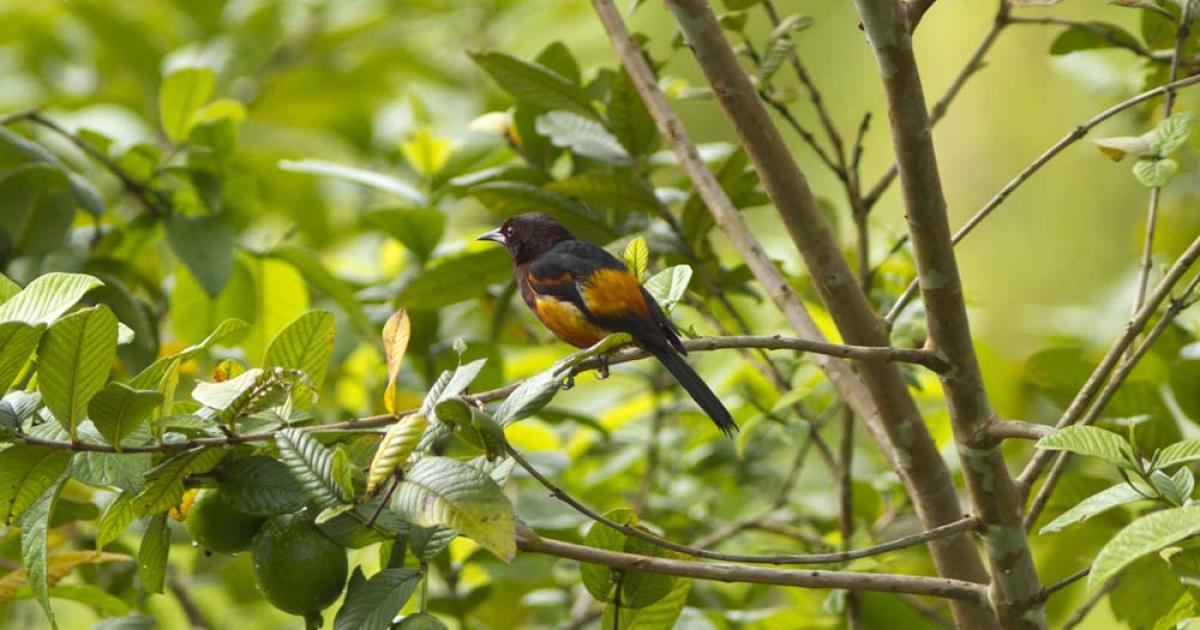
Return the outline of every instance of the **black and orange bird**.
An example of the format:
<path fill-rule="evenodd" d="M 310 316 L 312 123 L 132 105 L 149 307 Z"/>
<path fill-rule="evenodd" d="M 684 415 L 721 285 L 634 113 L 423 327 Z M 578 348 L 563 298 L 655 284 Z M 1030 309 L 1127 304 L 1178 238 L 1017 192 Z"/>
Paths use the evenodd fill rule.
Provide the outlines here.
<path fill-rule="evenodd" d="M 729 436 L 737 427 L 729 412 L 717 396 L 683 358 L 686 351 L 673 324 L 660 306 L 621 261 L 600 247 L 577 239 L 555 219 L 540 213 L 527 213 L 510 218 L 499 228 L 478 238 L 505 245 L 515 265 L 515 276 L 523 299 L 540 320 L 559 338 L 577 347 L 588 348 L 613 333 L 628 333 L 637 345 L 658 359 L 723 433 Z"/>

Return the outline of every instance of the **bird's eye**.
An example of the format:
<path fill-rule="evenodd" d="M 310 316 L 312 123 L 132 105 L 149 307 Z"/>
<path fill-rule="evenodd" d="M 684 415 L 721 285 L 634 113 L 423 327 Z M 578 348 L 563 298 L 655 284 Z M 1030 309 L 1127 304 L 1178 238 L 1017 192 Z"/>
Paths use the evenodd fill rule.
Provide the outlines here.
<path fill-rule="evenodd" d="M 503 233 L 507 236 L 511 236 L 512 235 L 514 230 L 513 230 L 512 226 L 508 226 L 503 229 Z"/>

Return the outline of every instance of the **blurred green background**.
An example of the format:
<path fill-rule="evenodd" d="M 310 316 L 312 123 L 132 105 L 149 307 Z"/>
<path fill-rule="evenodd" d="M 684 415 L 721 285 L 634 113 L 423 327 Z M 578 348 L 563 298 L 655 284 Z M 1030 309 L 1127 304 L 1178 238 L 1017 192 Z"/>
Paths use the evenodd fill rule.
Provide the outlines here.
<path fill-rule="evenodd" d="M 359 215 L 379 199 L 343 182 L 280 170 L 279 160 L 315 158 L 412 178 L 398 146 L 420 129 L 456 141 L 458 148 L 496 145 L 495 135 L 471 129 L 471 122 L 484 113 L 507 109 L 512 102 L 471 61 L 468 52 L 496 49 L 529 60 L 554 41 L 566 43 L 585 71 L 616 62 L 588 2 L 416 0 L 162 0 L 39 2 L 0 0 L 0 115 L 35 106 L 69 128 L 94 127 L 124 145 L 160 140 L 155 114 L 160 78 L 173 68 L 202 64 L 217 72 L 217 93 L 245 103 L 233 181 L 243 186 L 235 212 L 242 245 L 264 249 L 287 238 L 318 251 L 332 271 L 361 286 L 387 286 L 413 262 L 400 246 L 364 227 Z M 1127 163 L 1113 164 L 1086 141 L 1075 144 L 1023 186 L 958 249 L 977 342 L 993 402 L 1003 416 L 1051 421 L 1055 411 L 1032 393 L 1023 365 L 1031 354 L 1052 344 L 1079 341 L 1089 355 L 1103 349 L 1128 317 L 1144 221 L 1147 192 L 1130 174 Z M 1105 50 L 1051 56 L 1047 50 L 1062 27 L 1019 25 L 1009 27 L 934 132 L 954 226 L 961 224 L 1037 155 L 1091 115 L 1144 89 L 1141 65 L 1125 51 Z M 850 137 L 864 113 L 873 113 L 863 160 L 864 181 L 871 183 L 891 164 L 890 139 L 873 61 L 850 1 L 778 1 L 781 13 L 809 13 L 816 22 L 795 39 L 843 134 Z M 939 97 L 987 31 L 996 8 L 993 0 L 940 0 L 922 23 L 915 41 L 929 101 Z M 371 340 L 355 340 L 339 331 L 337 386 L 330 408 L 341 417 L 379 412 L 375 390 L 383 379 L 381 357 Z M 243 558 L 214 568 L 194 587 L 221 628 L 288 627 L 291 622 L 246 599 L 249 615 L 222 584 L 247 580 Z M 1159 262 L 1182 249 L 1197 230 L 1195 156 L 1185 154 L 1183 172 L 1165 192 L 1157 249 Z M 649 410 L 646 400 L 621 398 L 630 379 L 617 378 L 565 396 L 566 404 L 640 437 Z M 651 53 L 668 61 L 663 74 L 694 87 L 704 82 L 686 49 L 673 49 L 674 24 L 660 2 L 647 2 L 630 19 L 631 27 L 649 36 Z M 629 447 L 623 460 L 598 456 L 575 472 L 596 503 L 619 502 L 601 486 L 619 474 L 625 490 L 635 483 L 641 449 Z M 795 135 L 783 130 L 817 193 L 831 202 L 847 245 L 852 242 L 852 225 L 840 185 Z M 473 198 L 445 198 L 440 209 L 448 215 L 446 246 L 462 243 L 495 225 L 497 218 Z M 675 104 L 697 142 L 732 142 L 734 137 L 714 101 L 696 97 Z M 503 345 L 503 370 L 485 386 L 530 373 L 569 350 L 562 344 L 533 347 L 527 341 Z M 437 332 L 444 353 L 454 337 L 483 338 L 489 318 L 474 301 L 445 309 Z M 874 261 L 878 262 L 905 228 L 897 185 L 892 187 L 872 216 Z M 792 273 L 802 273 L 798 257 L 770 206 L 745 212 L 757 234 Z M 1107 21 L 1137 30 L 1136 12 L 1106 4 L 1077 1 L 1024 13 Z M 837 513 L 826 473 L 814 465 L 802 475 L 796 504 L 828 519 Z M 1046 579 L 1063 576 L 1104 539 L 1099 535 L 1069 552 L 1035 540 L 1039 560 L 1049 560 Z M 1137 135 L 1158 121 L 1157 101 L 1117 117 L 1100 128 L 1094 136 Z M 578 434 L 538 425 L 524 438 L 531 448 L 584 455 Z M 743 300 L 757 333 L 787 331 L 775 309 Z M 754 497 L 705 496 L 706 505 L 725 517 L 737 515 Z M 932 424 L 945 445 L 944 412 L 935 391 L 925 391 Z M 166 598 L 151 598 L 162 616 L 165 627 L 181 627 L 180 612 Z M 41 627 L 36 606 L 21 606 L 16 617 L 11 627 Z M 682 506 L 703 475 L 663 491 Z M 675 312 L 681 323 L 709 333 L 698 314 L 688 305 Z M 804 628 L 768 615 L 739 628 Z M 878 462 L 867 458 L 858 464 L 864 480 L 887 479 Z M 763 15 L 753 11 L 748 32 L 760 41 L 771 31 Z M 803 97 L 792 107 L 806 127 L 817 129 L 816 118 Z M 728 376 L 736 369 L 708 356 L 697 360 L 708 372 Z M 87 627 L 88 613 L 81 608 L 64 614 L 64 627 Z M 75 165 L 114 190 L 112 178 L 75 156 Z M 178 341 L 169 322 L 188 315 L 164 314 L 163 344 Z M 796 592 L 787 596 L 812 608 L 822 597 Z M 1109 610 L 1102 605 L 1088 627 L 1106 627 Z M 1077 593 L 1051 604 L 1054 613 L 1083 598 Z M 735 257 L 718 233 L 713 238 L 725 261 Z M 1197 98 L 1185 91 L 1177 109 L 1192 110 Z M 127 198 L 116 211 L 131 218 L 138 210 Z M 46 136 L 43 141 L 71 156 L 62 139 Z M 712 453 L 687 451 L 696 460 Z"/>

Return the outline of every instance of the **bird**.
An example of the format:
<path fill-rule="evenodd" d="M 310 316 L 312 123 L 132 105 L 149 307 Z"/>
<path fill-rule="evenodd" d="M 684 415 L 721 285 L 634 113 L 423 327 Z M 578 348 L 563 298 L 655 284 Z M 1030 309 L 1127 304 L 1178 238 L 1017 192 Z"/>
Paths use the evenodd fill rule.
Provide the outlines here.
<path fill-rule="evenodd" d="M 497 229 L 480 236 L 478 240 L 495 242 L 505 246 L 513 262 L 515 278 L 524 301 L 542 323 L 561 340 L 580 348 L 591 347 L 612 333 L 625 333 L 631 336 L 635 344 L 657 359 L 726 436 L 731 436 L 738 428 L 729 411 L 714 392 L 685 360 L 686 351 L 676 327 L 657 302 L 620 260 L 599 246 L 579 239 L 554 218 L 540 213 L 526 213 L 511 217 Z"/>

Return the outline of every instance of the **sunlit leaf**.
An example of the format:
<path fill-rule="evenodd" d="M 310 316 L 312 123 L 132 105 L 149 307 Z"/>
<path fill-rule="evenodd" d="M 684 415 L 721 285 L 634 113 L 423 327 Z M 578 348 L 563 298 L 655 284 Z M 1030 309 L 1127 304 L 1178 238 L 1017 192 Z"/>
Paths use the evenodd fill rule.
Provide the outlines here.
<path fill-rule="evenodd" d="M 174 71 L 164 78 L 159 93 L 159 117 L 163 130 L 172 141 L 179 142 L 187 138 L 193 123 L 196 112 L 206 103 L 211 95 L 215 79 L 214 71 L 203 67 L 189 67 Z"/>
<path fill-rule="evenodd" d="M 486 474 L 464 463 L 444 457 L 429 457 L 420 460 L 409 470 L 392 495 L 390 506 L 393 511 L 416 524 L 425 527 L 440 525 L 447 526 L 472 539 L 506 562 L 512 559 L 516 552 L 515 529 L 512 505 L 496 483 Z"/>
<path fill-rule="evenodd" d="M 39 344 L 38 385 L 46 405 L 54 414 L 56 420 L 66 428 L 71 439 L 75 439 L 77 425 L 86 416 L 88 401 L 103 388 L 116 356 L 117 334 L 117 319 L 107 306 L 101 305 L 79 311 L 63 318 L 49 328 Z"/>
<path fill-rule="evenodd" d="M 1147 498 L 1130 485 L 1122 482 L 1085 499 L 1068 510 L 1040 529 L 1039 534 L 1046 534 L 1060 531 L 1071 525 L 1082 522 L 1115 507 Z"/>
<path fill-rule="evenodd" d="M 1138 558 L 1200 533 L 1200 506 L 1173 508 L 1149 514 L 1136 520 L 1117 533 L 1101 550 L 1094 560 L 1088 579 L 1088 590 L 1095 590 Z"/>
<path fill-rule="evenodd" d="M 294 160 L 282 160 L 279 164 L 279 168 L 286 171 L 334 177 L 360 184 L 394 195 L 414 204 L 423 205 L 427 202 L 425 194 L 414 186 L 400 179 L 368 170 L 341 165 L 317 159 Z"/>
<path fill-rule="evenodd" d="M 1039 449 L 1066 451 L 1082 455 L 1098 457 L 1117 467 L 1130 469 L 1134 467 L 1134 455 L 1128 442 L 1115 433 L 1099 428 L 1087 426 L 1070 426 L 1062 429 L 1051 435 L 1041 438 L 1036 445 Z"/>

